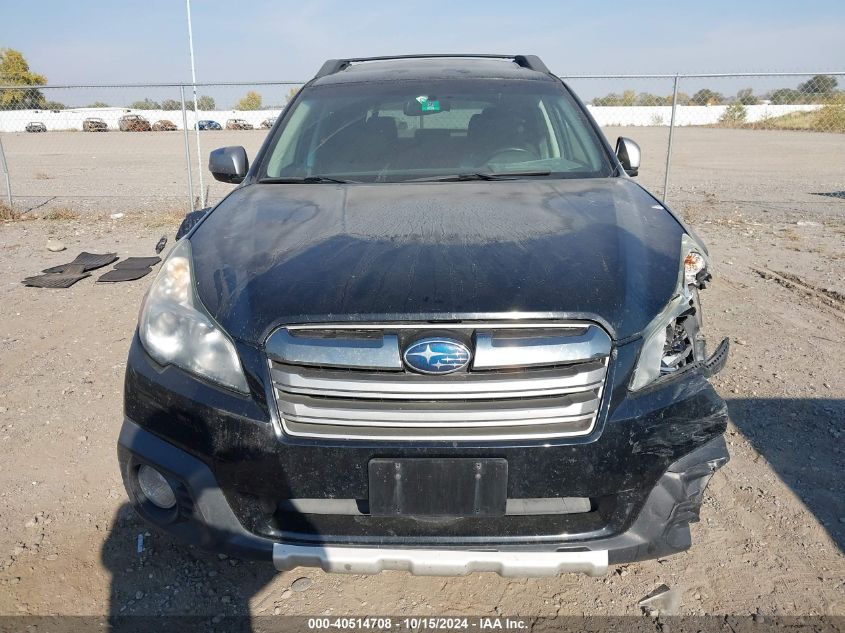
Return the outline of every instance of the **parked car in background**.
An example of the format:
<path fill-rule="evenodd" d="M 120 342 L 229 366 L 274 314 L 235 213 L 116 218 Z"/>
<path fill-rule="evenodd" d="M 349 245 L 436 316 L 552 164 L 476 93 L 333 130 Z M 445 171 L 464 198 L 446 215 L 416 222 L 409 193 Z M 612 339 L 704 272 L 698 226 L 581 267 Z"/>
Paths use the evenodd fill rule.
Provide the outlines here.
<path fill-rule="evenodd" d="M 102 118 L 88 118 L 83 121 L 82 128 L 83 131 L 92 132 L 104 132 L 108 131 L 108 126 Z"/>
<path fill-rule="evenodd" d="M 222 126 L 218 122 L 211 120 L 199 120 L 196 126 L 198 130 L 221 130 Z"/>
<path fill-rule="evenodd" d="M 152 131 L 173 131 L 177 130 L 177 126 L 173 122 L 169 120 L 159 120 L 152 125 Z"/>
<path fill-rule="evenodd" d="M 42 122 L 29 122 L 25 127 L 25 131 L 30 133 L 45 132 L 47 131 L 46 125 Z"/>
<path fill-rule="evenodd" d="M 272 118 L 268 118 L 261 122 L 260 127 L 264 129 L 270 129 L 275 123 L 277 119 L 277 117 L 270 117 Z"/>
<path fill-rule="evenodd" d="M 250 130 L 254 129 L 254 126 L 243 119 L 229 119 L 226 123 L 226 129 L 231 130 Z"/>
<path fill-rule="evenodd" d="M 151 131 L 151 126 L 148 120 L 138 115 L 126 115 L 119 118 L 119 127 L 120 131 L 138 132 L 147 131 Z"/>

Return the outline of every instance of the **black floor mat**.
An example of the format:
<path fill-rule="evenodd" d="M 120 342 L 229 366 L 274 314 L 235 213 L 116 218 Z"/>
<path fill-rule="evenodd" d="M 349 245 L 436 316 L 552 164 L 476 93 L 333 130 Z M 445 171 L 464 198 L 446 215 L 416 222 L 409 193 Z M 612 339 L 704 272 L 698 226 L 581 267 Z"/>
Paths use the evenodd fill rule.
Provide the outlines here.
<path fill-rule="evenodd" d="M 44 273 L 60 273 L 67 272 L 74 267 L 81 266 L 80 272 L 88 271 L 103 267 L 119 259 L 116 253 L 95 254 L 95 253 L 82 252 L 71 262 L 59 265 L 43 270 Z"/>
<path fill-rule="evenodd" d="M 140 268 L 128 268 L 114 269 L 105 273 L 97 279 L 97 282 L 117 282 L 137 280 L 152 272 L 151 267 L 144 267 Z"/>
<path fill-rule="evenodd" d="M 78 281 L 90 276 L 90 273 L 84 271 L 84 264 L 74 264 L 72 265 L 65 265 L 65 271 L 57 273 L 49 273 L 26 278 L 22 282 L 25 286 L 41 288 L 68 288 Z"/>
<path fill-rule="evenodd" d="M 153 256 L 154 257 L 130 257 L 115 264 L 114 269 L 116 270 L 133 269 L 148 268 L 158 264 L 162 258 Z"/>
<path fill-rule="evenodd" d="M 161 257 L 130 257 L 115 264 L 113 270 L 109 271 L 97 279 L 97 282 L 117 282 L 137 280 L 152 272 L 152 267 L 161 261 Z"/>

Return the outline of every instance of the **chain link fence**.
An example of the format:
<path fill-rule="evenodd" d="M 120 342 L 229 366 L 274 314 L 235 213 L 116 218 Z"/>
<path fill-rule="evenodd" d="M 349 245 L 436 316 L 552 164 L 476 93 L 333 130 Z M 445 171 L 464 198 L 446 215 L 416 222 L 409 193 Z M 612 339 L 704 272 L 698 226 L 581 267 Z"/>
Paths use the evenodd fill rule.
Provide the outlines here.
<path fill-rule="evenodd" d="M 70 208 L 80 212 L 185 211 L 219 201 L 233 186 L 214 181 L 207 169 L 208 152 L 218 146 L 241 145 L 254 157 L 269 128 L 302 82 L 287 81 L 249 83 L 0 87 L 0 199 L 19 213 L 37 214 L 52 209 Z M 631 138 L 643 147 L 643 160 L 638 180 L 657 196 L 683 208 L 717 204 L 753 206 L 799 212 L 843 203 L 845 190 L 845 71 L 797 74 L 625 75 L 563 77 L 586 104 L 612 144 L 619 135 Z"/>
<path fill-rule="evenodd" d="M 208 151 L 222 145 L 243 145 L 253 157 L 271 126 L 301 82 L 263 82 L 191 85 L 143 85 L 0 87 L 0 153 L 2 176 L 0 183 L 0 200 L 23 214 L 67 208 L 77 211 L 115 212 L 188 210 L 216 202 L 229 192 L 233 186 L 214 181 L 207 169 Z"/>
<path fill-rule="evenodd" d="M 564 79 L 578 92 L 612 143 L 617 136 L 629 136 L 643 147 L 643 165 L 639 179 L 651 191 L 674 206 L 690 211 L 717 206 L 727 211 L 743 208 L 799 214 L 821 210 L 841 214 L 845 189 L 845 72 L 798 73 L 604 76 L 577 76 Z"/>

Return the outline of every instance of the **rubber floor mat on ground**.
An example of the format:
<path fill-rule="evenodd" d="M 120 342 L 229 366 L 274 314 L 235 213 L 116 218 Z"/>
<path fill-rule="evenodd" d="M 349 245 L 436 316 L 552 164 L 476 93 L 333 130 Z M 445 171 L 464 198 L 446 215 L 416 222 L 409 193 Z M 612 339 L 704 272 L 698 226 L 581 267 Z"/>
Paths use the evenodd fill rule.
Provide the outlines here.
<path fill-rule="evenodd" d="M 158 257 L 131 257 L 116 264 L 113 270 L 109 271 L 97 279 L 97 282 L 117 282 L 137 280 L 152 272 L 152 267 L 162 260 Z"/>
<path fill-rule="evenodd" d="M 71 262 L 51 267 L 42 271 L 45 273 L 62 273 L 67 271 L 74 267 L 82 266 L 81 272 L 93 270 L 106 266 L 118 259 L 117 253 L 107 253 L 101 254 L 82 252 Z"/>
<path fill-rule="evenodd" d="M 25 278 L 22 282 L 25 286 L 41 288 L 68 288 L 78 281 L 90 276 L 90 273 L 84 271 L 84 265 L 80 264 L 74 265 L 65 265 L 63 272 L 49 273 Z"/>
<path fill-rule="evenodd" d="M 96 282 L 117 282 L 137 280 L 145 276 L 151 272 L 151 268 L 146 267 L 144 268 L 137 268 L 115 269 L 107 272 L 98 278 Z"/>
<path fill-rule="evenodd" d="M 160 257 L 153 256 L 149 257 L 131 257 L 117 263 L 114 267 L 115 270 L 144 268 L 151 267 L 157 264 L 161 261 Z"/>

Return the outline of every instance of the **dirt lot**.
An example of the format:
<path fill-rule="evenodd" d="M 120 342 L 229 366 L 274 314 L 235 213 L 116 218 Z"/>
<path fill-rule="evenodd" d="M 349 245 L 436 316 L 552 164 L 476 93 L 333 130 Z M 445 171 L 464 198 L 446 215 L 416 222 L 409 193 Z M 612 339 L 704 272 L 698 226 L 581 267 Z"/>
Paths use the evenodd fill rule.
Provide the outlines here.
<path fill-rule="evenodd" d="M 0 614 L 274 614 L 640 614 L 637 601 L 663 582 L 681 593 L 681 614 L 845 614 L 845 357 L 845 199 L 810 196 L 815 188 L 837 182 L 833 170 L 797 190 L 779 170 L 779 155 L 757 148 L 770 165 L 753 178 L 721 177 L 718 156 L 733 155 L 712 136 L 701 137 L 713 145 L 706 158 L 712 169 L 684 175 L 694 188 L 680 206 L 710 245 L 718 275 L 704 296 L 710 342 L 729 336 L 734 344 L 729 365 L 713 382 L 729 404 L 732 420 L 728 437 L 732 461 L 712 479 L 691 551 L 672 558 L 615 568 L 604 578 L 565 576 L 555 579 L 513 580 L 486 573 L 451 579 L 416 577 L 394 571 L 371 577 L 330 575 L 303 569 L 277 575 L 269 566 L 207 556 L 148 530 L 128 508 L 116 464 L 115 445 L 121 419 L 121 387 L 126 353 L 148 279 L 124 284 L 96 285 L 90 277 L 68 290 L 39 290 L 22 287 L 19 280 L 48 266 L 64 262 L 83 250 L 147 256 L 162 233 L 174 236 L 175 217 L 138 212 L 116 221 L 95 212 L 76 220 L 28 220 L 0 224 L 0 483 Z M 841 169 L 843 138 L 819 141 L 817 153 L 822 168 Z M 794 202 L 787 205 L 759 204 L 754 192 L 766 190 L 768 199 L 781 188 Z M 680 153 L 675 163 L 688 171 L 700 159 Z M 46 243 L 51 236 L 68 246 L 63 253 L 47 252 Z M 122 172 L 121 181 L 131 191 L 140 175 Z M 313 581 L 303 592 L 290 589 L 300 576 Z M 138 173 L 149 165 L 139 158 Z"/>
<path fill-rule="evenodd" d="M 188 199 L 184 138 L 182 132 L 134 133 L 111 132 L 105 133 L 59 132 L 32 134 L 22 133 L 3 134 L 3 143 L 9 164 L 12 190 L 22 211 L 71 206 L 79 210 L 99 212 L 156 211 L 166 208 L 184 208 Z M 819 212 L 837 209 L 818 193 L 845 192 L 845 138 L 844 134 L 722 129 L 693 127 L 675 129 L 670 187 L 672 201 L 738 203 L 761 211 L 813 206 Z M 640 179 L 650 190 L 662 196 L 668 136 L 668 127 L 605 128 L 604 132 L 613 145 L 618 136 L 629 136 L 643 147 L 643 160 Z M 214 148 L 242 144 L 253 159 L 267 134 L 266 130 L 238 131 L 202 131 L 201 135 L 203 183 L 211 203 L 220 200 L 233 186 L 214 181 L 207 169 L 207 153 Z M 200 192 L 194 131 L 189 136 L 195 197 Z M 0 180 L 0 193 L 6 193 Z"/>

